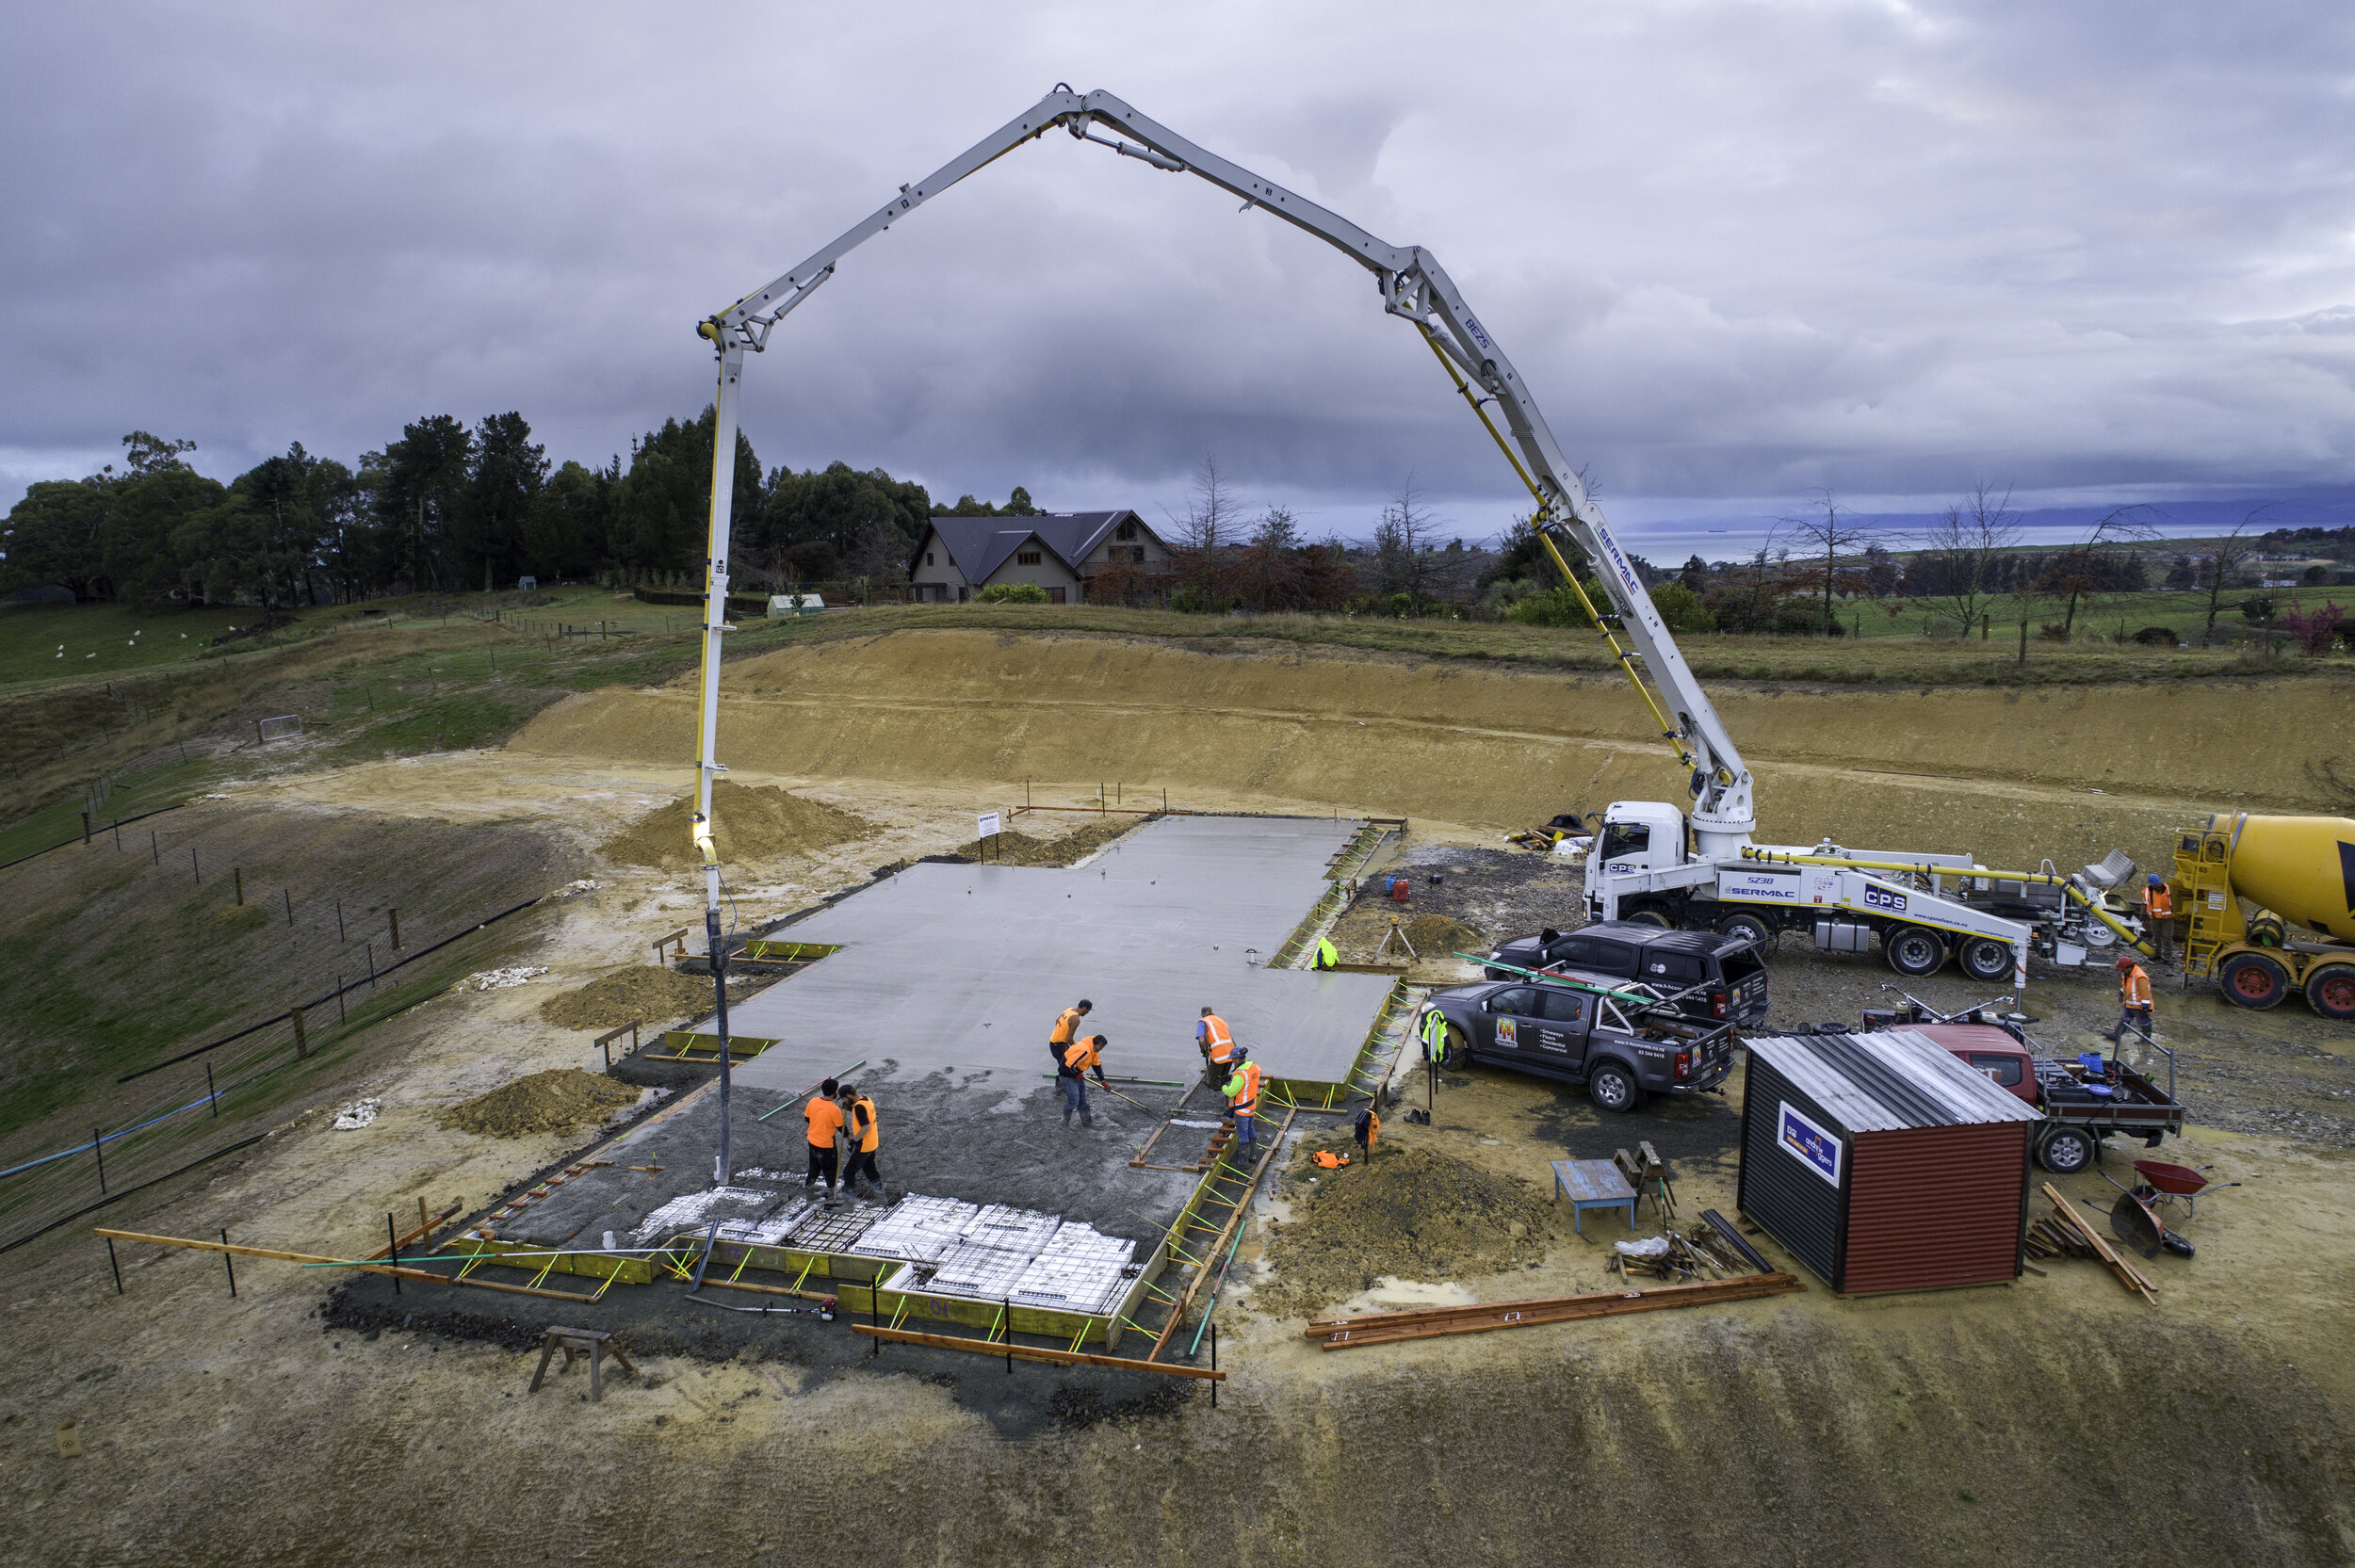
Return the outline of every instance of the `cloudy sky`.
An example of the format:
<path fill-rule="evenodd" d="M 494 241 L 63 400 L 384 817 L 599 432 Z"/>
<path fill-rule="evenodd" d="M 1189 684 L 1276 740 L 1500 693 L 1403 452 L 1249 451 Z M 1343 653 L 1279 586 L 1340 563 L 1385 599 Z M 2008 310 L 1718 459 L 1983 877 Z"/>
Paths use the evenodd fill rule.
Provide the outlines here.
<path fill-rule="evenodd" d="M 424 413 L 523 411 L 557 456 L 597 461 L 708 399 L 711 367 L 692 323 L 775 274 L 1052 88 L 1098 89 L 1396 242 L 1433 250 L 1520 368 L 1572 461 L 1591 464 L 1608 509 L 1633 527 L 1786 510 L 1824 485 L 1874 509 L 1925 510 L 1984 477 L 2041 504 L 2274 497 L 2327 514 L 2355 493 L 2355 10 L 2334 4 L 1706 0 L 1436 8 L 1378 0 L 1178 7 L 903 4 L 886 6 L 125 5 L 11 8 L 0 59 L 0 506 L 34 478 L 89 473 L 132 428 L 198 440 L 200 466 L 223 477 L 293 441 L 349 461 Z M 1407 326 L 1383 315 L 1366 273 L 1210 186 L 1056 137 L 1025 148 L 868 245 L 778 332 L 748 373 L 744 425 L 767 464 L 884 466 L 949 497 L 1025 484 L 1050 508 L 1180 505 L 1191 467 L 1211 451 L 1249 503 L 1290 502 L 1320 531 L 1362 532 L 1382 496 L 1411 477 L 1467 533 L 1489 532 L 1514 509 L 1515 486 Z"/>

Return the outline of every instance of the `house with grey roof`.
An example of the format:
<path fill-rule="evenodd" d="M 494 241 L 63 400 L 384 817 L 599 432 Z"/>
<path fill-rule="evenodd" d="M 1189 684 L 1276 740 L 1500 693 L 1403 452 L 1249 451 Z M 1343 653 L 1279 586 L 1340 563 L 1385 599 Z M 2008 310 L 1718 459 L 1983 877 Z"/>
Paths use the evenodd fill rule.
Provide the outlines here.
<path fill-rule="evenodd" d="M 1089 581 L 1115 569 L 1131 569 L 1156 579 L 1170 571 L 1170 550 L 1133 509 L 991 517 L 934 516 L 910 560 L 912 598 L 918 603 L 967 603 L 983 589 L 999 584 L 1032 583 L 1043 589 L 1051 604 L 1075 604 L 1086 600 Z M 1123 581 L 1133 582 L 1129 571 L 1120 571 Z"/>

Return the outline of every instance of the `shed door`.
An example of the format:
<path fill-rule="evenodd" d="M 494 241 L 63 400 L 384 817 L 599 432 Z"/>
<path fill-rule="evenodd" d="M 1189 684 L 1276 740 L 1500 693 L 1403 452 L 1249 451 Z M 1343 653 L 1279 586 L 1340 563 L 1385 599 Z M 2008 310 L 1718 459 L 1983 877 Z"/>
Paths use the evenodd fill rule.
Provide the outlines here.
<path fill-rule="evenodd" d="M 2006 1282 L 2017 1276 L 2026 1185 L 2026 1123 L 2005 1123 L 1860 1134 L 1854 1136 L 1844 1272 L 1840 1288 L 1853 1294 Z"/>

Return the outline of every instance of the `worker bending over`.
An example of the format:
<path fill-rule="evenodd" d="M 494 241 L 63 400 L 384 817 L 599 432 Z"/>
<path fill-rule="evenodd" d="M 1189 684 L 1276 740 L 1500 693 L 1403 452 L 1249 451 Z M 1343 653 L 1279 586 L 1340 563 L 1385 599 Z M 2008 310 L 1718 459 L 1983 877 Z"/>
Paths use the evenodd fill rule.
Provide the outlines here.
<path fill-rule="evenodd" d="M 1321 938 L 1318 943 L 1312 968 L 1322 971 L 1332 970 L 1338 966 L 1338 950 L 1329 938 Z"/>
<path fill-rule="evenodd" d="M 1210 1006 L 1204 1006 L 1194 1029 L 1198 1049 L 1204 1054 L 1206 1077 L 1212 1083 L 1223 1083 L 1231 1074 L 1231 1059 L 1237 1048 L 1228 1026 Z"/>
<path fill-rule="evenodd" d="M 1049 1049 L 1060 1072 L 1064 1051 L 1078 1040 L 1080 1022 L 1092 1011 L 1092 1000 L 1082 998 L 1073 1007 L 1065 1009 L 1058 1017 L 1050 1032 Z"/>
<path fill-rule="evenodd" d="M 2170 888 L 2164 877 L 2154 874 L 2148 878 L 2143 896 L 2146 930 L 2154 946 L 2156 961 L 2163 964 L 2172 963 L 2173 912 Z"/>
<path fill-rule="evenodd" d="M 872 1181 L 875 1201 L 885 1201 L 886 1196 L 877 1163 L 879 1145 L 879 1123 L 873 1099 L 859 1092 L 853 1084 L 843 1083 L 837 1099 L 847 1117 L 847 1139 L 852 1151 L 841 1181 L 855 1198 L 865 1199 L 864 1181 Z"/>
<path fill-rule="evenodd" d="M 809 1165 L 804 1180 L 805 1188 L 821 1185 L 829 1204 L 835 1199 L 837 1161 L 836 1139 L 845 1126 L 844 1118 L 837 1098 L 840 1087 L 836 1080 L 828 1077 L 804 1106 Z"/>
<path fill-rule="evenodd" d="M 2122 955 L 2116 961 L 2120 982 L 2121 1014 L 2119 1025 L 2104 1037 L 2121 1043 L 2130 1027 L 2147 1043 L 2151 1041 L 2153 1009 L 2151 982 L 2147 972 L 2129 955 Z"/>
<path fill-rule="evenodd" d="M 1108 1043 L 1107 1037 L 1099 1033 L 1090 1038 L 1075 1041 L 1065 1047 L 1057 1070 L 1064 1096 L 1063 1121 L 1067 1127 L 1076 1108 L 1083 1127 L 1093 1125 L 1092 1114 L 1086 1093 L 1085 1075 L 1093 1070 L 1098 1086 L 1107 1086 L 1101 1060 L 1101 1052 Z"/>
<path fill-rule="evenodd" d="M 1237 1045 L 1231 1055 L 1236 1069 L 1222 1091 L 1229 1103 L 1235 1129 L 1234 1147 L 1240 1151 L 1245 1165 L 1256 1164 L 1256 1111 L 1261 1082 L 1261 1071 L 1258 1064 L 1249 1060 L 1247 1049 Z"/>

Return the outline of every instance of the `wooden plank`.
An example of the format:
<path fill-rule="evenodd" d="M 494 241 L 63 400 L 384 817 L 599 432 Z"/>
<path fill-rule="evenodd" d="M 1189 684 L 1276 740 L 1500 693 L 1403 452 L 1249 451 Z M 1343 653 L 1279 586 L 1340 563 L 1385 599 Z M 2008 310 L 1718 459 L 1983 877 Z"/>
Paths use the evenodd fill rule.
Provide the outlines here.
<path fill-rule="evenodd" d="M 1344 1327 L 1333 1327 L 1317 1335 L 1323 1350 L 1329 1350 L 1675 1308 L 1733 1301 L 1800 1291 L 1807 1287 L 1792 1274 L 1772 1274 L 1713 1282 L 1557 1299 L 1550 1302 L 1508 1303 L 1475 1309 L 1438 1309 L 1439 1317 L 1405 1314 L 1356 1319 Z M 1404 1322 L 1388 1321 L 1389 1317 L 1415 1319 Z"/>
<path fill-rule="evenodd" d="M 1305 1327 L 1306 1337 L 1320 1338 L 1329 1330 L 1380 1324 L 1411 1325 L 1480 1317 L 1502 1311 L 1535 1311 L 1622 1301 L 1628 1292 L 1607 1291 L 1551 1298 L 1521 1299 L 1508 1301 L 1412 1309 L 1384 1314 L 1364 1315 L 1311 1319 Z M 1744 1275 L 1730 1281 L 1696 1282 L 1656 1287 L 1643 1294 L 1666 1298 L 1676 1293 L 1726 1296 L 1737 1286 L 1772 1281 L 1775 1294 L 1796 1283 L 1796 1276 L 1786 1274 Z"/>
<path fill-rule="evenodd" d="M 1226 1372 L 1178 1365 L 972 1339 L 968 1337 L 935 1334 L 853 1324 L 853 1334 L 877 1339 L 987 1355 L 1063 1365 L 1082 1365 L 1209 1381 L 1227 1381 Z"/>
<path fill-rule="evenodd" d="M 722 1288 L 777 1296 L 791 1297 L 819 1301 L 835 1301 L 838 1300 L 837 1293 L 768 1285 L 748 1282 L 706 1277 L 702 1288 Z"/>
<path fill-rule="evenodd" d="M 2116 1253 L 2069 1205 L 2066 1201 L 2049 1182 L 2042 1184 L 2041 1188 L 2068 1227 L 2093 1249 L 2095 1254 L 2107 1264 L 2124 1287 L 2140 1295 L 2155 1305 L 2155 1288 L 2151 1283 Z"/>

